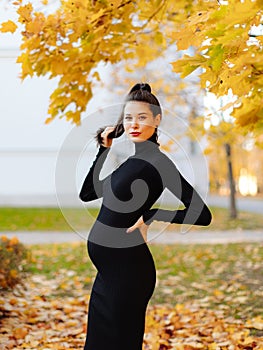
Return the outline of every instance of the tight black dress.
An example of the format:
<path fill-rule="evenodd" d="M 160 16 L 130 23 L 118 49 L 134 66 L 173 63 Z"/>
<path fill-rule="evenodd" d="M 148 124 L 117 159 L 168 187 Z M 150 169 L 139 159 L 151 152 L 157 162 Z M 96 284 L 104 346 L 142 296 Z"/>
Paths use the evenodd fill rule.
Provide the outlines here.
<path fill-rule="evenodd" d="M 154 291 L 156 280 L 156 271 L 153 258 L 146 243 L 138 228 L 129 234 L 125 231 L 142 216 L 146 224 L 150 224 L 154 220 L 176 223 L 180 223 L 200 225 L 208 225 L 211 220 L 211 214 L 208 208 L 199 195 L 180 173 L 174 163 L 159 149 L 159 145 L 152 137 L 145 141 L 135 143 L 135 154 L 130 157 L 108 176 L 101 181 L 99 177 L 100 171 L 110 149 L 100 146 L 94 162 L 85 179 L 79 195 L 81 200 L 86 202 L 103 197 L 101 209 L 88 237 L 88 252 L 91 260 L 97 269 L 97 273 L 92 289 L 89 303 L 87 333 L 84 350 L 141 350 L 144 336 L 146 307 Z M 164 188 L 168 188 L 185 205 L 185 209 L 173 211 L 168 210 L 151 208 L 162 193 Z"/>

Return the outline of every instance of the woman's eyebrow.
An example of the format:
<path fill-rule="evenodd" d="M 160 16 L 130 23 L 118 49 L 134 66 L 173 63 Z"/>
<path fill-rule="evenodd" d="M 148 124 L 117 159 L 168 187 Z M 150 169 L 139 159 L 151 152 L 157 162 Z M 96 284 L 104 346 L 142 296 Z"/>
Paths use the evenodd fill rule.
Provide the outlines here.
<path fill-rule="evenodd" d="M 149 114 L 146 112 L 141 112 L 137 114 L 140 115 L 144 115 L 142 114 L 147 115 Z M 130 116 L 132 114 L 126 113 L 125 114 L 126 116 Z"/>

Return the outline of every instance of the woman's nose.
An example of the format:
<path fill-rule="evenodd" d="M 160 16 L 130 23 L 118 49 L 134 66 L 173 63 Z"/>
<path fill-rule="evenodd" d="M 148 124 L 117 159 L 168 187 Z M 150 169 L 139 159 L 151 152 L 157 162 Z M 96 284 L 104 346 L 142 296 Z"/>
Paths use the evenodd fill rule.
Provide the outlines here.
<path fill-rule="evenodd" d="M 138 122 L 137 118 L 133 118 L 131 124 L 131 126 L 135 127 L 133 126 L 138 126 Z"/>

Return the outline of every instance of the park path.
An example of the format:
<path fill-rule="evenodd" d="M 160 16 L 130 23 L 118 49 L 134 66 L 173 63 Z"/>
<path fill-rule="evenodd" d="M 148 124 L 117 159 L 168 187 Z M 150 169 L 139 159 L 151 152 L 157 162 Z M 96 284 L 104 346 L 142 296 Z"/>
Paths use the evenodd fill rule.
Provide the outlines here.
<path fill-rule="evenodd" d="M 184 233 L 167 231 L 161 233 L 149 231 L 148 236 L 148 242 L 151 244 L 159 243 L 164 244 L 172 244 L 176 243 L 181 244 L 211 244 L 249 242 L 263 242 L 263 229 L 261 230 L 239 230 L 217 231 L 192 231 Z M 9 238 L 16 236 L 23 244 L 39 244 L 77 242 L 86 241 L 87 233 L 63 232 L 54 231 L 52 232 L 45 232 L 41 231 L 31 232 L 26 231 L 24 232 L 0 232 L 0 236 L 4 235 Z"/>
<path fill-rule="evenodd" d="M 215 244 L 247 242 L 263 242 L 263 227 L 262 230 L 244 230 L 240 229 L 236 230 L 218 231 L 211 230 L 199 231 L 191 231 L 184 233 L 168 231 L 161 233 L 150 231 L 148 233 L 148 242 L 151 244 L 159 243 L 166 244 L 171 244 L 175 243 L 182 244 Z M 77 233 L 73 232 L 47 231 L 36 231 L 31 232 L 27 231 L 9 232 L 4 232 L 0 232 L 0 236 L 4 235 L 9 238 L 16 236 L 23 244 L 34 244 L 57 243 L 86 241 L 88 232 Z M 253 198 L 239 197 L 237 200 L 237 205 L 238 209 L 257 213 L 263 213 L 263 198 Z M 209 195 L 207 199 L 208 205 L 213 205 L 226 208 L 229 206 L 228 197 L 212 195 Z"/>
<path fill-rule="evenodd" d="M 237 196 L 236 201 L 237 209 L 240 210 L 245 211 L 262 214 L 263 212 L 263 197 L 245 197 Z M 210 205 L 226 208 L 229 208 L 229 202 L 230 200 L 228 196 L 222 196 L 210 194 L 207 198 L 206 200 L 209 206 Z"/>

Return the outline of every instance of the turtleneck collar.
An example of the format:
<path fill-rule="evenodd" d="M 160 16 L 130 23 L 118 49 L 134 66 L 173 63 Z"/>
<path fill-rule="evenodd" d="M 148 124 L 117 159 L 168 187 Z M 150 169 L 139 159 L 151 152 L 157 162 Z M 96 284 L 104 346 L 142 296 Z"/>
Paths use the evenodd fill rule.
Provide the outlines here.
<path fill-rule="evenodd" d="M 135 146 L 135 154 L 137 155 L 143 152 L 148 151 L 150 152 L 157 149 L 159 147 L 159 143 L 156 141 L 156 137 L 155 132 L 151 137 L 144 141 L 140 142 L 134 142 Z"/>

